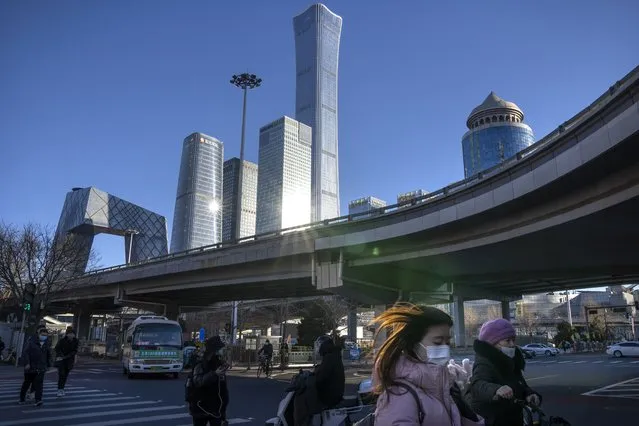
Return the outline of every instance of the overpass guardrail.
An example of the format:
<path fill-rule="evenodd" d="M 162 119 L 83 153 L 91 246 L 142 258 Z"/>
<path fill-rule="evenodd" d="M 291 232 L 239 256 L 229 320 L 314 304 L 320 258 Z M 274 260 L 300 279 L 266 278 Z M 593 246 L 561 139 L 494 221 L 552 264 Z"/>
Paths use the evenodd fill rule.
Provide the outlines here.
<path fill-rule="evenodd" d="M 239 245 L 246 242 L 259 241 L 270 238 L 277 237 L 290 233 L 316 229 L 341 224 L 370 219 L 374 219 L 400 211 L 407 207 L 433 203 L 477 184 L 488 178 L 505 171 L 521 163 L 532 155 L 545 151 L 568 132 L 575 130 L 577 126 L 600 111 L 614 99 L 618 94 L 634 84 L 639 80 L 639 66 L 637 66 L 587 107 L 559 126 L 553 131 L 540 140 L 499 164 L 476 175 L 454 183 L 440 189 L 412 199 L 366 212 L 353 214 L 283 229 L 278 231 L 249 236 L 234 240 L 174 253 L 141 261 L 131 264 L 124 264 L 88 271 L 76 280 L 89 276 L 118 270 L 161 262 L 190 255 Z"/>

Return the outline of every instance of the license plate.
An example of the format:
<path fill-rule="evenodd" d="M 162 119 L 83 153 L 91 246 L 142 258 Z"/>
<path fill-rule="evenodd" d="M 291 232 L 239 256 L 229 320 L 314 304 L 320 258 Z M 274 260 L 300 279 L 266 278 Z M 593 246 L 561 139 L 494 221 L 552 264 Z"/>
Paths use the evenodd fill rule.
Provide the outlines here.
<path fill-rule="evenodd" d="M 151 370 L 161 370 L 164 368 L 162 367 L 150 367 Z"/>

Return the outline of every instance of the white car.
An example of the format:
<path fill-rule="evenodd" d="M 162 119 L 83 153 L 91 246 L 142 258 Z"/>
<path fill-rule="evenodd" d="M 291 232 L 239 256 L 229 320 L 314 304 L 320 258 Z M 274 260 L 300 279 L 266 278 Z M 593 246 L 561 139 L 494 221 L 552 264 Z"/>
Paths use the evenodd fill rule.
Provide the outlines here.
<path fill-rule="evenodd" d="M 561 352 L 557 348 L 551 347 L 544 344 L 538 343 L 531 343 L 521 347 L 522 349 L 526 349 L 532 351 L 537 355 L 553 356 L 557 355 Z"/>
<path fill-rule="evenodd" d="M 616 357 L 631 356 L 639 356 L 639 342 L 633 341 L 624 342 L 616 343 L 606 348 L 606 352 L 608 355 L 612 355 Z"/>

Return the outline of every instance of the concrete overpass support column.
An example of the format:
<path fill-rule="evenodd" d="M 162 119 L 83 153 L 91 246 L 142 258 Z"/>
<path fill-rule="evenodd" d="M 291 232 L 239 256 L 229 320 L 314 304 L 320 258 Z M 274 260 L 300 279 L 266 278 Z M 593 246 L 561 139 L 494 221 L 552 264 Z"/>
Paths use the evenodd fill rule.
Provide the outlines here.
<path fill-rule="evenodd" d="M 180 313 L 179 310 L 179 306 L 177 305 L 167 305 L 166 307 L 165 314 L 166 318 L 173 321 L 177 321 Z"/>
<path fill-rule="evenodd" d="M 465 324 L 464 299 L 459 296 L 453 296 L 453 303 L 451 303 L 453 322 L 453 328 L 455 347 L 466 347 L 466 338 Z"/>
<path fill-rule="evenodd" d="M 502 318 L 506 319 L 509 321 L 511 321 L 510 301 L 506 300 L 502 300 L 501 303 L 501 312 Z"/>
<path fill-rule="evenodd" d="M 349 304 L 349 309 L 347 315 L 347 321 L 348 337 L 350 341 L 357 342 L 357 306 L 353 304 Z"/>
<path fill-rule="evenodd" d="M 89 334 L 91 326 L 91 313 L 83 311 L 78 311 L 74 313 L 73 326 L 77 334 L 78 340 L 82 339 L 87 340 L 90 338 Z"/>

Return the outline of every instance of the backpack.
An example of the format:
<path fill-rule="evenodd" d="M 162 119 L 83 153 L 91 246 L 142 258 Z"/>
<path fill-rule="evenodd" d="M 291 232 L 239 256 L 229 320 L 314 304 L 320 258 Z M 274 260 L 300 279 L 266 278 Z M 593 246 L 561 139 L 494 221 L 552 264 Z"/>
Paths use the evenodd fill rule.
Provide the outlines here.
<path fill-rule="evenodd" d="M 195 387 L 193 382 L 193 378 L 195 367 L 195 365 L 188 375 L 185 384 L 185 402 L 191 404 L 195 404 L 201 399 L 199 390 Z"/>
<path fill-rule="evenodd" d="M 406 383 L 397 381 L 393 381 L 391 385 L 401 387 L 408 391 L 413 397 L 417 405 L 418 413 L 418 419 L 420 426 L 425 418 L 425 413 L 420 399 L 415 389 L 410 385 Z M 366 417 L 359 421 L 354 424 L 354 426 L 375 426 L 375 417 L 374 413 L 369 413 Z"/>

